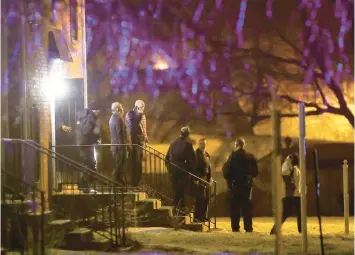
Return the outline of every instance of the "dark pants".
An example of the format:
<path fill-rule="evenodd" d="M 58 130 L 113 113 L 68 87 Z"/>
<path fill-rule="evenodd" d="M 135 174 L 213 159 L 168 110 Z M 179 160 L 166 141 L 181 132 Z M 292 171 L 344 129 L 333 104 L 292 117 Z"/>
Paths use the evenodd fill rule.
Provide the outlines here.
<path fill-rule="evenodd" d="M 298 232 L 301 233 L 301 218 L 300 201 L 300 197 L 286 197 L 282 199 L 283 209 L 282 218 L 282 222 L 281 224 L 285 222 L 287 218 L 295 215 L 296 217 L 297 215 L 297 224 Z M 275 224 L 271 230 L 270 234 L 274 234 L 276 233 L 275 226 L 276 228 Z"/>
<path fill-rule="evenodd" d="M 132 164 L 132 186 L 138 186 L 141 181 L 142 175 L 142 166 L 143 154 L 143 150 L 141 147 L 133 146 L 132 151 L 132 158 L 131 156 Z M 144 142 L 142 138 L 140 137 L 132 137 L 132 144 L 138 144 L 136 145 L 144 146 Z"/>
<path fill-rule="evenodd" d="M 229 191 L 230 201 L 230 209 L 231 225 L 232 231 L 239 231 L 240 227 L 239 222 L 240 224 L 241 211 L 243 216 L 244 226 L 245 231 L 250 232 L 254 231 L 253 230 L 252 225 L 252 206 L 251 201 L 249 198 L 251 190 L 251 188 L 246 188 L 244 189 L 239 191 L 231 190 Z"/>
<path fill-rule="evenodd" d="M 80 157 L 83 165 L 90 169 L 94 171 L 96 171 L 96 163 L 94 155 L 94 146 L 87 146 L 83 147 L 80 147 Z M 78 185 L 80 189 L 84 188 L 88 188 L 92 181 L 92 179 L 89 175 L 82 173 L 80 173 L 80 180 L 79 185 Z"/>
<path fill-rule="evenodd" d="M 200 184 L 197 189 L 196 199 L 195 206 L 195 211 L 194 218 L 202 222 L 206 220 L 207 216 L 208 198 L 207 190 L 205 186 Z"/>
<path fill-rule="evenodd" d="M 113 151 L 112 154 L 113 157 L 115 162 L 115 165 L 112 176 L 113 180 L 118 182 L 121 184 L 126 184 L 125 167 L 127 157 L 126 154 L 126 148 L 117 148 L 116 151 Z"/>
<path fill-rule="evenodd" d="M 180 176 L 172 176 L 172 184 L 174 192 L 174 196 L 173 203 L 175 213 L 176 213 L 178 209 L 183 211 L 185 207 L 185 190 L 186 182 L 184 177 Z"/>

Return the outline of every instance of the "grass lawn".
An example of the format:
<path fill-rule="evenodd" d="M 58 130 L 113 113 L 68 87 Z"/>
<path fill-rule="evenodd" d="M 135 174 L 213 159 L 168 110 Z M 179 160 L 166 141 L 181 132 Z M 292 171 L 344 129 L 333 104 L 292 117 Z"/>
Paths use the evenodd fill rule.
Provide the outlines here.
<path fill-rule="evenodd" d="M 209 233 L 196 233 L 185 231 L 175 231 L 159 229 L 152 229 L 148 231 L 131 229 L 131 237 L 143 243 L 143 251 L 158 251 L 188 253 L 200 253 L 211 254 L 219 252 L 226 252 L 238 254 L 269 254 L 274 252 L 274 236 L 270 236 L 269 232 L 273 224 L 273 218 L 255 218 L 253 222 L 254 233 L 231 233 L 229 218 L 219 218 L 217 222 L 217 230 Z M 325 254 L 354 254 L 354 222 L 352 217 L 350 223 L 350 236 L 344 236 L 344 224 L 342 218 L 330 217 L 322 217 L 322 223 L 324 238 Z M 297 224 L 295 218 L 290 218 L 284 224 L 282 230 L 284 237 L 283 241 L 285 254 L 300 254 L 302 250 L 302 241 L 301 236 L 297 231 Z M 308 232 L 309 254 L 320 254 L 320 246 L 318 222 L 316 217 L 312 217 L 308 219 Z M 243 228 L 241 223 L 241 229 Z"/>
<path fill-rule="evenodd" d="M 133 254 L 200 254 L 212 254 L 221 253 L 244 254 L 273 254 L 274 250 L 275 237 L 268 234 L 273 224 L 273 218 L 255 218 L 253 222 L 254 233 L 231 233 L 229 218 L 218 218 L 217 223 L 217 229 L 208 233 L 198 233 L 181 230 L 175 231 L 173 229 L 161 228 L 130 228 L 128 236 L 140 242 L 142 246 L 139 250 L 130 253 Z M 350 232 L 349 236 L 344 236 L 344 222 L 342 218 L 338 217 L 322 217 L 324 240 L 325 254 L 343 255 L 344 254 L 354 254 L 354 220 L 351 216 L 350 223 Z M 284 245 L 284 254 L 301 254 L 302 248 L 302 241 L 301 236 L 297 231 L 296 218 L 290 218 L 284 224 L 282 230 L 284 237 L 283 241 Z M 308 254 L 321 254 L 319 236 L 319 231 L 318 222 L 316 217 L 310 217 L 308 220 Z M 90 251 L 81 252 L 57 250 L 52 250 L 51 254 L 71 254 L 75 255 L 92 254 L 106 255 L 119 253 L 98 252 Z M 127 254 L 126 251 L 120 254 Z M 240 228 L 243 229 L 243 223 Z"/>

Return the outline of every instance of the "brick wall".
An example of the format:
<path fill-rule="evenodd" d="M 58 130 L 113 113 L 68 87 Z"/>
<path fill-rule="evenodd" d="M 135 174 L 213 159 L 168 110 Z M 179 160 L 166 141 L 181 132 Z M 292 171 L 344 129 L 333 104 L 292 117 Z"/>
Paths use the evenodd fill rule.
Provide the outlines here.
<path fill-rule="evenodd" d="M 43 89 L 43 82 L 48 75 L 49 64 L 47 56 L 48 48 L 48 27 L 45 19 L 42 19 L 41 25 L 35 29 L 28 26 L 27 40 L 26 65 L 26 76 L 28 99 L 27 106 L 28 110 L 35 103 L 39 111 L 39 142 L 43 147 L 48 148 L 50 144 L 51 130 L 50 102 Z M 40 159 L 40 188 L 46 191 L 47 196 L 48 194 L 48 170 L 48 156 L 43 154 Z"/>

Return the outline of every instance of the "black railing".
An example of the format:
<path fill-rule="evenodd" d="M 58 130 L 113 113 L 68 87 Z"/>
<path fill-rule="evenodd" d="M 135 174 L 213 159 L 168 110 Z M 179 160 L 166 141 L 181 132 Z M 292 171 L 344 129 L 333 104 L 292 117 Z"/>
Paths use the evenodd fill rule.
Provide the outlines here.
<path fill-rule="evenodd" d="M 23 254 L 45 254 L 45 214 L 46 208 L 45 197 L 45 193 L 36 187 L 36 185 L 27 183 L 14 174 L 2 168 L 1 173 L 1 239 L 2 247 L 9 251 L 19 251 Z"/>
<path fill-rule="evenodd" d="M 205 190 L 208 201 L 207 221 L 202 223 L 207 225 L 210 230 L 211 224 L 216 228 L 216 217 L 211 217 L 209 213 L 210 209 L 216 205 L 216 181 L 210 183 L 187 171 L 173 164 L 166 161 L 164 154 L 149 146 L 142 146 L 135 144 L 100 144 L 98 145 L 84 145 L 80 146 L 76 145 L 59 145 L 55 147 L 56 151 L 66 155 L 74 160 L 85 164 L 86 159 L 79 157 L 79 151 L 85 148 L 96 148 L 90 151 L 96 155 L 96 171 L 101 174 L 111 178 L 115 163 L 110 150 L 111 146 L 116 146 L 123 150 L 127 150 L 129 153 L 125 164 L 123 168 L 126 176 L 128 175 L 128 185 L 132 190 L 132 182 L 139 185 L 134 185 L 138 190 L 146 192 L 149 196 L 160 199 L 167 205 L 171 205 L 173 202 L 174 192 L 167 166 L 170 164 L 176 169 L 186 175 L 187 197 L 187 203 L 187 207 L 178 209 L 180 214 L 188 215 L 192 211 L 191 207 L 194 203 L 195 197 L 193 189 L 199 187 Z M 62 183 L 77 184 L 80 182 L 79 178 L 73 173 L 63 169 L 56 168 L 56 185 L 60 188 Z M 137 158 L 137 155 L 142 155 L 141 159 Z"/>
<path fill-rule="evenodd" d="M 33 175 L 28 171 L 39 171 L 36 167 L 32 168 L 27 166 L 32 165 L 31 159 L 23 153 L 31 151 L 30 155 L 34 155 L 34 158 L 40 159 L 41 164 L 34 163 L 38 168 L 42 164 L 48 164 L 51 170 L 60 169 L 65 174 L 61 174 L 62 182 L 58 183 L 57 179 L 58 175 L 52 176 L 53 170 L 48 176 L 49 180 L 49 205 L 51 210 L 58 211 L 67 218 L 77 225 L 89 228 L 99 235 L 111 241 L 113 246 L 126 245 L 126 226 L 125 205 L 127 201 L 127 190 L 116 182 L 84 166 L 70 158 L 43 147 L 35 142 L 28 140 L 2 139 L 4 152 L 9 151 L 16 156 L 14 160 L 22 159 L 20 163 L 15 164 L 12 160 L 8 160 L 8 164 L 16 165 L 20 177 L 25 179 L 27 175 Z M 91 182 L 90 189 L 79 190 L 77 186 L 79 178 L 87 180 Z"/>

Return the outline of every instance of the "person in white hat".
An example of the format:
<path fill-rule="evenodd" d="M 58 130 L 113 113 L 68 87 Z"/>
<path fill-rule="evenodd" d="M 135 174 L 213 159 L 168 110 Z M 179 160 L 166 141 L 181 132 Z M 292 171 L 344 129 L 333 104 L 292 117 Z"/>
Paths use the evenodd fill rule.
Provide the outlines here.
<path fill-rule="evenodd" d="M 148 142 L 148 139 L 146 125 L 146 116 L 144 113 L 145 107 L 145 103 L 141 100 L 137 100 L 133 109 L 126 114 L 126 123 L 127 127 L 128 135 L 133 145 L 132 152 L 132 160 L 133 160 L 132 164 L 133 168 L 132 181 L 132 186 L 136 186 L 140 183 L 142 174 L 142 164 L 143 152 L 141 147 L 146 146 Z"/>

